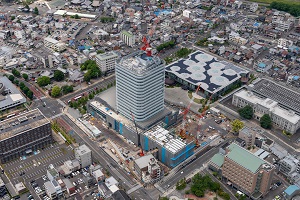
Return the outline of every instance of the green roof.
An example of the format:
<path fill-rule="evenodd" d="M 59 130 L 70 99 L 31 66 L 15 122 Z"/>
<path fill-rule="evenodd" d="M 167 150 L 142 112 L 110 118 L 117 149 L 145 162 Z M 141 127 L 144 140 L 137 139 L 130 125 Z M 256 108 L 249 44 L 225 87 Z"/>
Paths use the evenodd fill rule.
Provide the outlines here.
<path fill-rule="evenodd" d="M 121 33 L 129 37 L 133 37 L 133 34 L 132 34 L 127 31 L 123 30 Z"/>
<path fill-rule="evenodd" d="M 224 161 L 224 155 L 223 155 L 219 153 L 215 154 L 211 159 L 211 162 L 218 166 L 219 167 L 221 167 L 223 165 Z"/>
<path fill-rule="evenodd" d="M 229 146 L 228 147 L 230 151 L 226 156 L 227 157 L 253 173 L 256 173 L 262 164 L 266 163 L 268 163 L 253 154 L 245 149 L 234 143 L 233 143 Z"/>

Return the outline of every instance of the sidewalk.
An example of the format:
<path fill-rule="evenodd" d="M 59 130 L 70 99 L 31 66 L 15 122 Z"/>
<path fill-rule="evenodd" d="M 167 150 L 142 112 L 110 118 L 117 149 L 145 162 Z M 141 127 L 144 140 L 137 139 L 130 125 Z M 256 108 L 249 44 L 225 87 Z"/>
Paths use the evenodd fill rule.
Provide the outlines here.
<path fill-rule="evenodd" d="M 286 147 L 284 148 L 288 149 L 289 148 L 299 153 L 300 152 L 300 148 L 296 148 L 295 149 L 294 144 L 289 144 L 285 141 L 281 139 L 281 138 L 277 136 L 269 130 L 264 129 L 259 126 L 255 123 L 249 120 L 247 120 L 241 119 L 241 118 L 238 113 L 230 109 L 219 103 L 217 106 L 220 109 L 227 114 L 231 115 L 233 117 L 241 120 L 244 122 L 245 126 L 251 127 L 255 127 L 260 129 L 264 131 L 263 132 L 258 134 L 264 135 L 269 138 L 273 140 L 273 141 L 278 143 L 279 142 L 285 145 Z M 231 118 L 230 116 L 229 118 Z"/>

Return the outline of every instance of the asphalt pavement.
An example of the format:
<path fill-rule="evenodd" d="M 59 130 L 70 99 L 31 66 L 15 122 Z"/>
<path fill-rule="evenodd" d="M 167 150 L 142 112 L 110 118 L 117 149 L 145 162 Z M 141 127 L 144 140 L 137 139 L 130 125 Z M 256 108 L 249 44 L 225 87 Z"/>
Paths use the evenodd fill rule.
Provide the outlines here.
<path fill-rule="evenodd" d="M 160 187 L 165 191 L 169 188 L 173 187 L 177 182 L 185 177 L 187 177 L 195 171 L 195 170 L 200 168 L 201 167 L 212 157 L 219 151 L 219 148 L 214 147 L 203 154 L 195 160 L 181 169 L 179 172 L 170 177 L 159 185 L 159 187 Z"/>
<path fill-rule="evenodd" d="M 113 177 L 117 178 L 120 183 L 126 190 L 127 191 L 136 186 L 138 184 L 134 181 L 134 178 L 126 173 L 125 170 L 120 167 L 118 163 L 117 163 L 103 150 L 93 141 L 68 117 L 64 115 L 61 117 L 72 127 L 74 131 L 74 135 L 73 136 L 78 144 L 85 144 L 91 149 L 93 153 L 92 154 L 93 159 L 97 160 L 104 168 L 106 168 Z M 148 195 L 146 190 L 144 188 L 140 188 L 135 191 L 131 193 L 131 195 L 138 199 L 151 200 L 152 198 Z M 110 167 L 107 166 L 110 165 Z"/>
<path fill-rule="evenodd" d="M 42 98 L 39 100 L 40 99 L 35 100 L 31 108 L 33 108 L 31 109 L 37 108 L 48 118 L 54 118 L 60 116 L 62 112 L 63 107 L 56 99 L 48 98 Z"/>

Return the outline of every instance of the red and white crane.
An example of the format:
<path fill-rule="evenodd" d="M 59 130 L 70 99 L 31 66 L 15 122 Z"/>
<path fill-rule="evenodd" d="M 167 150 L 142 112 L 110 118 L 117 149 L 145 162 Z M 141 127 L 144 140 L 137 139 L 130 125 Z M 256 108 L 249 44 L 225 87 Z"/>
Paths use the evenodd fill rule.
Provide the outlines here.
<path fill-rule="evenodd" d="M 193 95 L 192 97 L 189 104 L 185 110 L 184 110 L 182 114 L 183 114 L 182 127 L 181 125 L 180 135 L 184 140 L 186 137 L 185 131 L 186 117 L 190 109 L 191 105 L 195 98 Z M 197 94 L 200 88 L 201 84 L 200 84 L 196 90 L 195 93 Z"/>

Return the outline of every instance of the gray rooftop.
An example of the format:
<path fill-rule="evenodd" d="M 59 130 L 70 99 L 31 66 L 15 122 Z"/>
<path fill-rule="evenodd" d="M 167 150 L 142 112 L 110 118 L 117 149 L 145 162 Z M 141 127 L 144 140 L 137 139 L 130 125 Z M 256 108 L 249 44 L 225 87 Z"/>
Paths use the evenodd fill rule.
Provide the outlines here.
<path fill-rule="evenodd" d="M 253 132 L 249 127 L 245 126 L 239 131 L 247 135 L 248 136 L 252 136 Z"/>
<path fill-rule="evenodd" d="M 118 56 L 118 54 L 113 51 L 109 51 L 111 52 L 106 52 L 102 54 L 98 54 L 97 53 L 96 58 L 102 61 L 103 60 L 105 60 L 113 58 L 117 58 Z"/>
<path fill-rule="evenodd" d="M 48 181 L 44 183 L 45 188 L 48 192 L 49 191 L 50 194 L 56 193 L 56 190 L 52 183 L 49 181 Z"/>
<path fill-rule="evenodd" d="M 63 179 L 63 181 L 65 184 L 67 188 L 71 188 L 75 187 L 71 182 L 69 179 Z"/>
<path fill-rule="evenodd" d="M 122 59 L 117 60 L 117 67 L 121 67 L 125 68 L 133 73 L 137 75 L 143 75 L 150 71 L 158 66 L 163 65 L 166 63 L 158 57 L 156 56 L 147 56 L 145 52 L 143 51 L 137 51 L 128 55 L 121 58 Z"/>
<path fill-rule="evenodd" d="M 1 98 L 0 99 L 0 110 L 4 110 L 17 105 L 21 104 L 26 103 L 26 99 L 16 87 L 11 82 L 7 77 L 0 77 L 0 83 L 2 83 L 4 85 L 5 91 L 10 91 L 10 93 L 4 96 L 3 97 L 0 93 Z"/>
<path fill-rule="evenodd" d="M 151 154 L 144 156 L 139 158 L 134 161 L 139 168 L 141 169 L 147 167 L 149 162 L 152 158 L 153 158 L 155 157 Z"/>
<path fill-rule="evenodd" d="M 39 109 L 36 109 L 20 114 L 0 122 L 0 140 L 4 140 L 27 131 L 41 126 L 50 122 L 40 111 Z"/>
<path fill-rule="evenodd" d="M 265 79 L 258 79 L 258 80 L 253 83 L 253 84 L 249 85 L 249 89 L 254 93 L 262 97 L 268 98 L 278 102 L 279 105 L 285 109 L 289 110 L 289 109 L 294 111 L 297 115 L 300 115 L 300 94 L 294 91 L 280 85 L 272 81 Z"/>
<path fill-rule="evenodd" d="M 84 144 L 85 145 L 82 145 L 76 148 L 75 151 L 80 155 L 86 155 L 84 154 L 88 153 L 92 151 Z"/>

